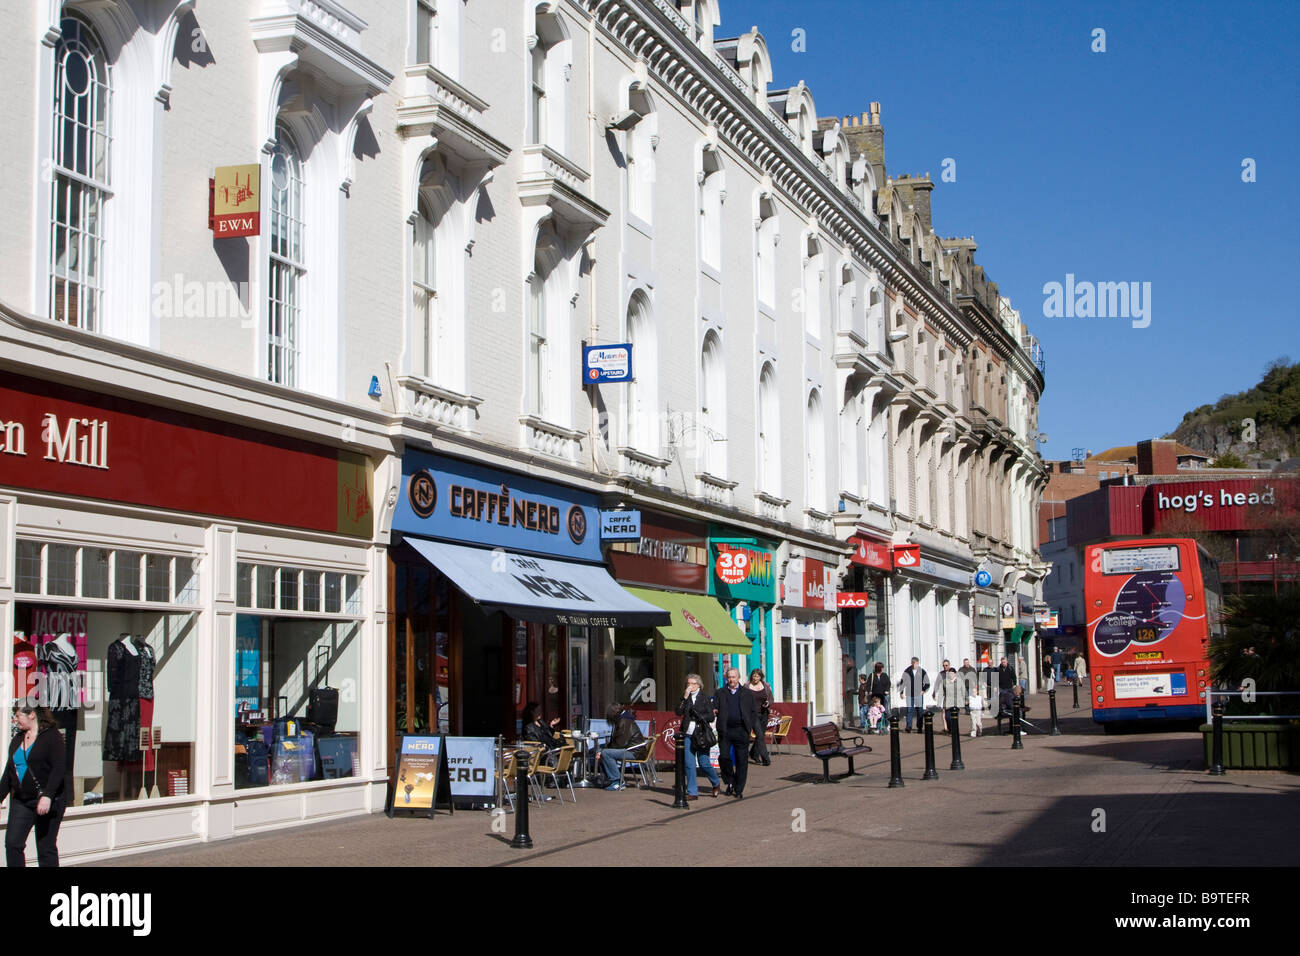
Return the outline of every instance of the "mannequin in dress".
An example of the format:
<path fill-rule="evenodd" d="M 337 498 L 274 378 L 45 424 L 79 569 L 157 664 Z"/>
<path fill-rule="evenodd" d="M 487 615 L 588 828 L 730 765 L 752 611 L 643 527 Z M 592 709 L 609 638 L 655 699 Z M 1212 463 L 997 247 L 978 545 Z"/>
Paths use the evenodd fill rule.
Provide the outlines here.
<path fill-rule="evenodd" d="M 132 638 L 132 643 L 140 661 L 139 684 L 140 727 L 152 727 L 152 719 L 154 707 L 154 697 L 153 680 L 155 665 L 154 651 L 142 635 L 137 635 Z M 154 762 L 157 751 L 151 750 L 144 753 L 145 769 L 152 772 L 155 768 Z"/>
<path fill-rule="evenodd" d="M 106 667 L 108 704 L 103 752 L 103 760 L 120 762 L 140 760 L 142 756 L 138 746 L 139 730 L 141 725 L 140 692 L 141 654 L 129 633 L 124 633 L 108 647 Z"/>
<path fill-rule="evenodd" d="M 65 773 L 71 777 L 74 761 L 79 701 L 76 676 L 79 665 L 79 658 L 70 633 L 65 632 L 42 643 L 35 650 L 41 668 L 44 685 L 41 697 L 64 733 L 65 745 Z"/>

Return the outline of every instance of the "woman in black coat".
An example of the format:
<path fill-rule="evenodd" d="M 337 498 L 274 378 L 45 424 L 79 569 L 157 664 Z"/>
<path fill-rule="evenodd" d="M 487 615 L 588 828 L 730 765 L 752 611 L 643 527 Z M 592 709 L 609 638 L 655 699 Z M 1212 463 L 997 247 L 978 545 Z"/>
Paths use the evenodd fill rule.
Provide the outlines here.
<path fill-rule="evenodd" d="M 19 730 L 9 746 L 8 759 L 0 784 L 0 802 L 12 794 L 5 840 L 7 867 L 25 867 L 25 848 L 28 835 L 35 826 L 38 864 L 42 867 L 58 867 L 57 835 L 64 808 L 65 756 L 63 737 L 56 722 L 47 708 L 21 704 L 14 709 L 14 719 Z"/>

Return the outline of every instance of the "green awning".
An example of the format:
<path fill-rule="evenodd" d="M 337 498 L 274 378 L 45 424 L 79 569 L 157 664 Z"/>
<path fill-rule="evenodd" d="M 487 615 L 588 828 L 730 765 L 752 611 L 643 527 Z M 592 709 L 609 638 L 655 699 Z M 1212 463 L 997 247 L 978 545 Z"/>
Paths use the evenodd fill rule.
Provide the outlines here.
<path fill-rule="evenodd" d="M 1018 644 L 1025 640 L 1033 630 L 1030 627 L 1018 624 L 1013 628 L 1008 630 L 1004 629 L 1004 633 L 1006 642 Z"/>
<path fill-rule="evenodd" d="M 663 637 L 665 650 L 713 653 L 752 653 L 752 644 L 717 600 L 707 595 L 691 594 L 654 589 L 624 586 L 629 593 L 670 613 L 671 623 L 657 628 Z"/>

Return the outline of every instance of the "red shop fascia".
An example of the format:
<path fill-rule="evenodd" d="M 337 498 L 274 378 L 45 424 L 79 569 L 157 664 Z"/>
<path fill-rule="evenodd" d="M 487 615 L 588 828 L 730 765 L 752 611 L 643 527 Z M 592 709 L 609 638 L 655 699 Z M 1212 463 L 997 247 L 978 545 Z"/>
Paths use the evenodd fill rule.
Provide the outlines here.
<path fill-rule="evenodd" d="M 94 500 L 370 539 L 373 532 L 372 488 L 373 465 L 365 455 L 21 375 L 6 374 L 0 389 L 0 488 Z"/>

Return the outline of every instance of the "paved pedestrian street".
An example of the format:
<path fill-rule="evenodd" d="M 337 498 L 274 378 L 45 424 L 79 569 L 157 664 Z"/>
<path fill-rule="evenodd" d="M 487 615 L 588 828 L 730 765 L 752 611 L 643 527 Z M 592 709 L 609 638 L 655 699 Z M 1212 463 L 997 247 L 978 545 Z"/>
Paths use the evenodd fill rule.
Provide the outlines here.
<path fill-rule="evenodd" d="M 493 816 L 483 811 L 391 820 L 377 814 L 193 847 L 123 857 L 102 865 L 126 867 L 327 866 L 674 866 L 689 862 L 827 866 L 1020 866 L 1115 867 L 1295 866 L 1299 861 L 1300 775 L 1268 772 L 1232 772 L 1216 779 L 1204 772 L 1198 733 L 1104 736 L 1085 710 L 1061 709 L 1063 736 L 1027 735 L 1022 750 L 1013 751 L 1010 736 L 962 737 L 963 771 L 950 771 L 949 738 L 936 735 L 938 780 L 924 781 L 923 736 L 901 734 L 904 788 L 889 789 L 889 737 L 870 737 L 874 752 L 858 764 L 859 775 L 831 785 L 819 785 L 820 763 L 805 752 L 774 756 L 770 768 L 752 765 L 744 801 L 709 797 L 706 781 L 690 810 L 672 809 L 672 774 L 661 770 L 658 789 L 580 790 L 577 804 L 552 801 L 530 813 L 533 850 L 511 849 L 514 815 L 505 817 L 506 832 L 493 832 Z M 1046 729 L 1049 703 L 1042 694 L 1031 698 L 1032 716 Z M 843 773 L 845 761 L 836 760 L 831 773 Z"/>

